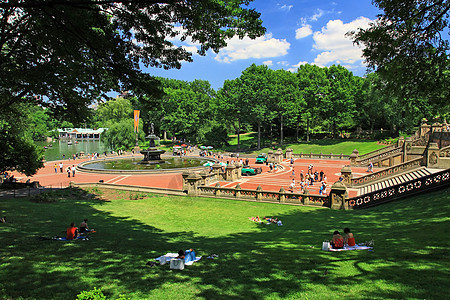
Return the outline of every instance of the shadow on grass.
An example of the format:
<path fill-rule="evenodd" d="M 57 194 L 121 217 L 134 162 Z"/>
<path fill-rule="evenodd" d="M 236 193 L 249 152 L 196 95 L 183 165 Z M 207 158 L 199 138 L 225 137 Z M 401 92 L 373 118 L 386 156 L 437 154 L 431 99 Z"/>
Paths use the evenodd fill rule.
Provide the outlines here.
<path fill-rule="evenodd" d="M 2 202 L 1 211 L 10 217 L 12 223 L 1 224 L 0 230 L 2 265 L 0 272 L 0 297 L 18 297 L 48 299 L 73 299 L 80 291 L 100 287 L 107 295 L 116 296 L 121 293 L 138 298 L 191 298 L 202 297 L 208 299 L 274 298 L 281 297 L 304 298 L 312 296 L 322 298 L 330 294 L 360 298 L 438 298 L 448 294 L 448 239 L 449 219 L 448 190 L 359 211 L 333 211 L 326 209 L 300 209 L 278 217 L 283 220 L 284 226 L 254 224 L 257 231 L 210 238 L 180 228 L 179 232 L 166 232 L 131 218 L 120 217 L 108 211 L 95 209 L 92 205 L 103 205 L 102 200 L 86 198 L 83 192 L 75 190 L 52 203 L 32 203 L 25 199 L 16 199 Z M 219 254 L 219 258 L 212 260 L 205 259 L 181 272 L 169 270 L 167 266 L 145 267 L 147 261 L 167 252 L 173 252 L 189 247 L 195 248 L 200 255 Z M 347 227 L 352 228 L 358 242 L 375 239 L 375 251 L 324 252 L 320 250 L 322 241 L 330 238 L 332 231 Z M 89 241 L 39 241 L 38 236 L 50 236 L 60 233 L 72 220 L 77 221 L 83 218 L 94 220 L 98 230 Z M 422 203 L 427 198 L 426 206 Z"/>

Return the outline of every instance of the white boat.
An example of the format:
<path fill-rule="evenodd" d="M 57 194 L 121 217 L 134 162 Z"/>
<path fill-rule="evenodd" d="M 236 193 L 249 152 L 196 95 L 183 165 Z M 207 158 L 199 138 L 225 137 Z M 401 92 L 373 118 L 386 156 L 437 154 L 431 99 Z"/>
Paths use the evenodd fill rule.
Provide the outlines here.
<path fill-rule="evenodd" d="M 72 141 L 68 141 L 67 143 L 68 145 L 72 145 Z"/>

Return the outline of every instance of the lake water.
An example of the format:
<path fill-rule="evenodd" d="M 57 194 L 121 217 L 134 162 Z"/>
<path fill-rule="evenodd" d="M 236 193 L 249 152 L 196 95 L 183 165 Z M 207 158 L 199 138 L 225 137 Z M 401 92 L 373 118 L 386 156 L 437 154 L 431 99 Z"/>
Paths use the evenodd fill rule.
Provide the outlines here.
<path fill-rule="evenodd" d="M 53 161 L 62 159 L 64 154 L 66 159 L 70 156 L 77 153 L 84 152 L 86 156 L 89 152 L 91 154 L 95 152 L 102 153 L 110 150 L 105 144 L 99 141 L 80 141 L 76 144 L 74 141 L 72 145 L 68 145 L 67 141 L 60 140 L 56 140 L 51 143 L 45 142 L 36 142 L 36 145 L 43 148 L 49 144 L 53 145 L 44 150 L 44 157 L 46 161 Z"/>

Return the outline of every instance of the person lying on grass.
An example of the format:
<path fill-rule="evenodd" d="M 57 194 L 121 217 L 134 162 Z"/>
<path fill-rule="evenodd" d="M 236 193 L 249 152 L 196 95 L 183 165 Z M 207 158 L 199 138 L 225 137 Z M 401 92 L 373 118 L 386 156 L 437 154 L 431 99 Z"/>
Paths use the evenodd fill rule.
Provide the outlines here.
<path fill-rule="evenodd" d="M 339 231 L 334 231 L 333 235 L 332 240 L 330 243 L 333 249 L 342 249 L 344 246 L 344 238 L 340 235 Z"/>
<path fill-rule="evenodd" d="M 344 244 L 348 245 L 349 246 L 356 246 L 355 239 L 349 228 L 344 228 L 344 234 L 345 232 L 344 240 Z"/>
<path fill-rule="evenodd" d="M 195 261 L 196 259 L 195 252 L 192 248 L 190 249 L 185 251 L 181 250 L 178 251 L 178 257 L 175 258 L 177 259 L 184 259 L 185 263 L 187 263 L 191 261 Z"/>
<path fill-rule="evenodd" d="M 259 222 L 260 224 L 261 221 L 259 216 L 255 216 L 257 217 L 249 217 L 250 220 L 255 222 Z"/>
<path fill-rule="evenodd" d="M 77 227 L 76 226 L 74 222 L 72 222 L 67 230 L 66 236 L 67 240 L 72 240 L 78 237 L 79 236 L 79 232 Z"/>

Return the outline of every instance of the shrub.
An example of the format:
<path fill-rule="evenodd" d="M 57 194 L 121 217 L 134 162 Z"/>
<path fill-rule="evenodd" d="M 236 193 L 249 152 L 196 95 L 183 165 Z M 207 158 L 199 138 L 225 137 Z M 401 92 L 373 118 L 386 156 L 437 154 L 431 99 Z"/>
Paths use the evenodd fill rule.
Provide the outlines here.
<path fill-rule="evenodd" d="M 83 291 L 79 294 L 77 295 L 77 299 L 80 300 L 107 300 L 107 299 L 104 295 L 101 290 L 94 287 L 94 289 L 92 290 L 87 291 Z"/>

